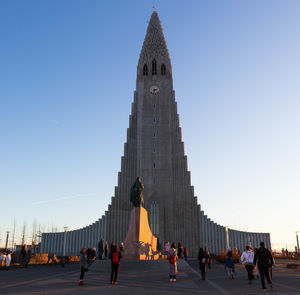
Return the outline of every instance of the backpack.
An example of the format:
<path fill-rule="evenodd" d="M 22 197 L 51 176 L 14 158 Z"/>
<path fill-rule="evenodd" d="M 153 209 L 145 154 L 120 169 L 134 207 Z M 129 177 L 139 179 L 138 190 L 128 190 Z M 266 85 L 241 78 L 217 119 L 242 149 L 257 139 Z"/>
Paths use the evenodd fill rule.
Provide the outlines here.
<path fill-rule="evenodd" d="M 119 255 L 118 251 L 114 252 L 112 254 L 112 263 L 119 263 Z"/>
<path fill-rule="evenodd" d="M 175 255 L 171 254 L 169 256 L 169 263 L 171 264 L 175 264 Z"/>

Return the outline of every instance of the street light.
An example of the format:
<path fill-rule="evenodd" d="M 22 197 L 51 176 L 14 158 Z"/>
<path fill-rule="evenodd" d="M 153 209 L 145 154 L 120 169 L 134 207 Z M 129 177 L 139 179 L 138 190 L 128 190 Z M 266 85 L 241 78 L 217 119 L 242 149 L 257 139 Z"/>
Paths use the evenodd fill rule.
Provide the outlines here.
<path fill-rule="evenodd" d="M 227 226 L 225 226 L 226 240 L 226 248 L 228 251 L 229 247 L 229 231 Z"/>
<path fill-rule="evenodd" d="M 7 231 L 6 241 L 5 248 L 7 251 L 8 241 L 9 235 L 9 231 Z"/>
<path fill-rule="evenodd" d="M 66 239 L 68 228 L 66 225 L 64 228 L 64 236 L 63 251 L 62 265 L 64 268 L 65 262 L 66 258 L 65 260 L 66 246 Z"/>
<path fill-rule="evenodd" d="M 297 254 L 299 251 L 299 242 L 298 235 L 299 231 L 295 231 L 296 235 L 297 247 Z"/>

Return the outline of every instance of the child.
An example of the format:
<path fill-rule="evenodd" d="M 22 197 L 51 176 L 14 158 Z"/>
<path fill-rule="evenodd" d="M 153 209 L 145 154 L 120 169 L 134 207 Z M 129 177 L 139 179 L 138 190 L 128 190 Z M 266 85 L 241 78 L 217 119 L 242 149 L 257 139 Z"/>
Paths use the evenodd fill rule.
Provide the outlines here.
<path fill-rule="evenodd" d="M 225 262 L 225 269 L 227 269 L 228 279 L 233 279 L 234 277 L 233 278 L 234 266 L 234 260 L 232 256 L 232 252 L 230 249 L 227 254 L 227 258 Z"/>
<path fill-rule="evenodd" d="M 177 266 L 177 259 L 178 259 L 177 255 L 176 246 L 174 242 L 171 247 L 170 247 L 168 252 L 169 270 L 169 281 L 172 282 L 176 282 Z"/>
<path fill-rule="evenodd" d="M 79 286 L 84 285 L 83 279 L 84 277 L 85 272 L 87 269 L 87 259 L 86 248 L 83 248 L 80 252 L 80 262 L 81 270 L 80 279 L 78 283 Z"/>

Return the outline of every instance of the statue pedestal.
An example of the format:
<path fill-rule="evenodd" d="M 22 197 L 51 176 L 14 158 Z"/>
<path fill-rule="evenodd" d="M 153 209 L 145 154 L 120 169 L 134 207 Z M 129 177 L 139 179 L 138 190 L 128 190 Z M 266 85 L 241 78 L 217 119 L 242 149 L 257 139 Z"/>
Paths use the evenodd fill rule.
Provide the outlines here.
<path fill-rule="evenodd" d="M 148 214 L 146 210 L 142 207 L 134 207 L 131 213 L 128 232 L 125 238 L 124 243 L 125 248 L 122 254 L 123 258 L 128 258 L 142 260 L 153 260 L 159 258 L 159 254 L 157 251 L 157 239 L 152 233 L 149 226 L 148 219 Z"/>

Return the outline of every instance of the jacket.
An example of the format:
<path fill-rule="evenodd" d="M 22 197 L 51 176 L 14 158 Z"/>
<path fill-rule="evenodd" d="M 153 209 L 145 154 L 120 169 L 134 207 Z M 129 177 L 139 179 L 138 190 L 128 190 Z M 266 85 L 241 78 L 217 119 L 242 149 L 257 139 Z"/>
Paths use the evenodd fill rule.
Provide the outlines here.
<path fill-rule="evenodd" d="M 80 260 L 81 268 L 82 266 L 85 270 L 87 267 L 87 254 L 85 254 L 81 252 L 80 255 Z"/>
<path fill-rule="evenodd" d="M 258 268 L 268 268 L 272 266 L 273 264 L 273 258 L 270 251 L 267 249 L 263 247 L 261 247 L 256 251 L 254 259 L 254 266 L 257 262 L 258 266 Z"/>

